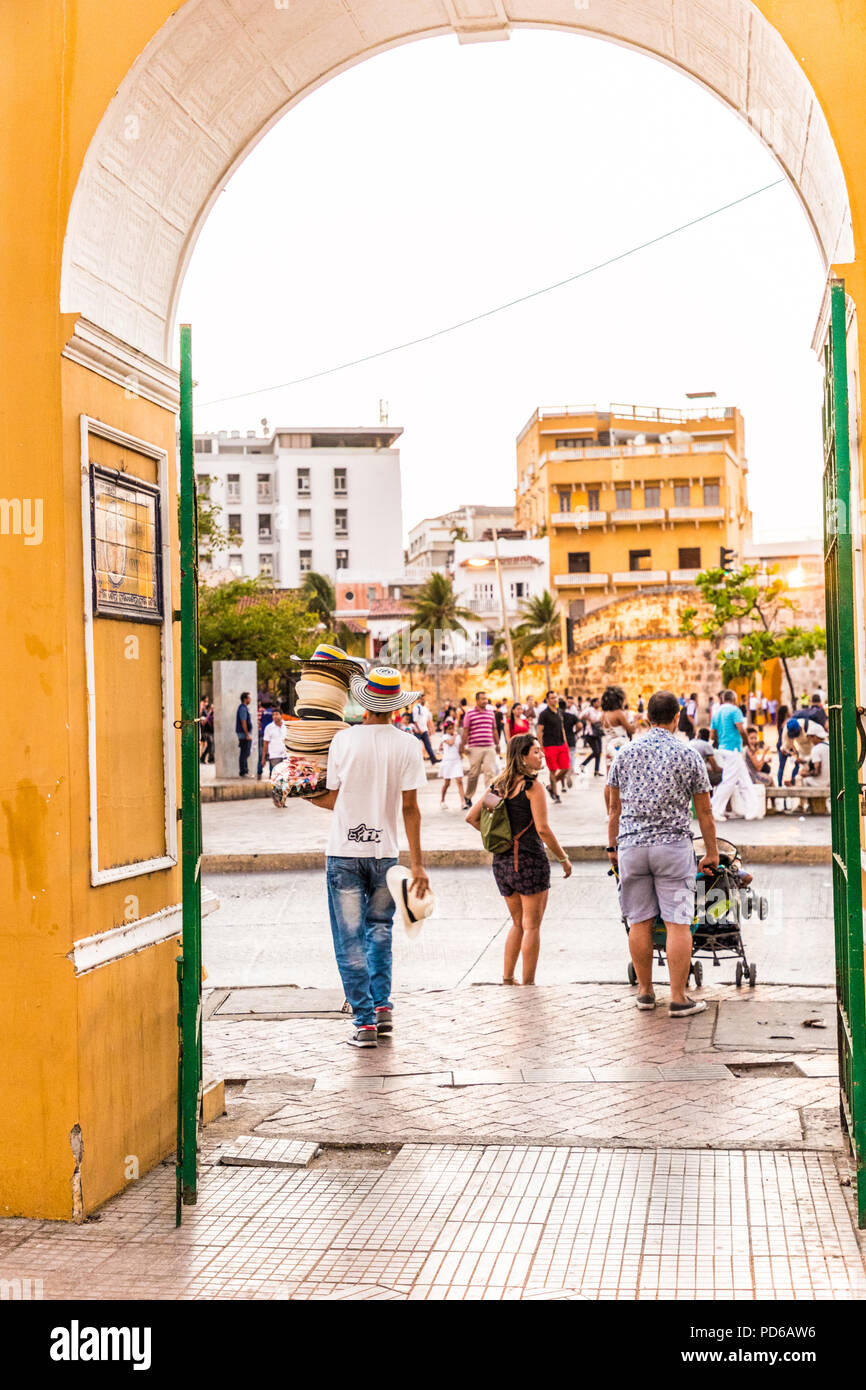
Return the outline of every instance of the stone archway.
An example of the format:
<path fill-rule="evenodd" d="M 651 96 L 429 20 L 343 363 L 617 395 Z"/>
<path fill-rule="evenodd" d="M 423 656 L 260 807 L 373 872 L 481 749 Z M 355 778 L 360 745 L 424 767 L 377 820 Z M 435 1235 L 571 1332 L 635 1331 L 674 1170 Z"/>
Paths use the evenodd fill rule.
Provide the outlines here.
<path fill-rule="evenodd" d="M 279 118 L 318 85 L 367 57 L 411 40 L 451 32 L 462 42 L 507 39 L 512 29 L 533 27 L 594 36 L 631 46 L 674 66 L 704 85 L 755 129 L 796 189 L 827 265 L 853 257 L 850 209 L 842 167 L 824 114 L 806 76 L 784 40 L 751 0 L 640 0 L 594 0 L 590 6 L 579 0 L 320 0 L 289 4 L 279 0 L 188 0 L 156 34 L 122 82 L 90 144 L 75 191 L 64 244 L 61 306 L 154 360 L 169 361 L 175 312 L 182 278 L 198 234 L 216 197 L 238 164 Z"/>

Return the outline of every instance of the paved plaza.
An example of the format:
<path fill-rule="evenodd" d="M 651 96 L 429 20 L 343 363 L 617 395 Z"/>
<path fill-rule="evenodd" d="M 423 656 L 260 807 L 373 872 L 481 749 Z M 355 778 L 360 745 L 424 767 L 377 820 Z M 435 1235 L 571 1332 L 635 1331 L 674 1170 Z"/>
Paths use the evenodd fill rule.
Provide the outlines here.
<path fill-rule="evenodd" d="M 568 883 L 555 877 L 535 988 L 499 985 L 505 914 L 488 869 L 435 869 L 437 912 L 414 942 L 395 931 L 395 1034 L 373 1051 L 345 1047 L 349 1028 L 333 958 L 321 872 L 216 874 L 206 882 L 221 903 L 203 922 L 205 1078 L 225 1080 L 227 1112 L 204 1130 L 199 1201 L 174 1229 L 174 1164 L 166 1161 L 80 1226 L 12 1220 L 0 1223 L 0 1279 L 39 1280 L 44 1298 L 448 1300 L 852 1299 L 866 1295 L 861 1243 L 851 1216 L 851 1172 L 839 1128 L 834 1019 L 832 900 L 828 868 L 761 865 L 755 886 L 771 900 L 770 918 L 743 924 L 743 935 L 760 980 L 755 990 L 735 988 L 732 962 L 705 963 L 706 1012 L 683 1021 L 637 1011 L 626 978 L 626 942 L 612 882 L 601 863 L 579 863 Z M 666 996 L 666 970 L 656 968 L 658 993 Z"/>
<path fill-rule="evenodd" d="M 209 870 L 256 867 L 252 856 L 285 856 L 275 862 L 280 868 L 302 863 L 312 855 L 321 864 L 327 842 L 329 814 L 296 800 L 279 810 L 266 798 L 207 803 L 202 807 L 205 865 Z M 763 856 L 794 863 L 830 861 L 830 820 L 826 815 L 799 812 L 791 815 L 776 814 L 756 821 L 731 820 L 718 827 L 718 833 L 741 845 L 753 846 Z M 441 781 L 431 776 L 419 797 L 422 813 L 422 844 L 432 863 L 472 862 L 466 855 L 478 862 L 485 858 L 478 834 L 467 825 L 453 785 L 449 790 L 446 810 L 440 810 Z M 550 822 L 561 843 L 569 849 L 602 855 L 607 841 L 607 822 L 603 802 L 603 779 L 588 776 L 576 779 L 573 788 L 563 796 L 562 805 L 549 805 Z M 405 833 L 400 825 L 400 845 L 406 850 Z"/>

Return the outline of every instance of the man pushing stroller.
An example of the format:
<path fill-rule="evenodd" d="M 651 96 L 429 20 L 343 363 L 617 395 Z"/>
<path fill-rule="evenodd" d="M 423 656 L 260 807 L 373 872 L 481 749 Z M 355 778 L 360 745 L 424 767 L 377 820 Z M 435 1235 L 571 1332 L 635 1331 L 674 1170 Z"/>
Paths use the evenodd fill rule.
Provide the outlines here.
<path fill-rule="evenodd" d="M 673 1018 L 688 1017 L 706 1009 L 705 1001 L 689 999 L 685 992 L 690 970 L 692 945 L 691 928 L 695 917 L 696 895 L 695 858 L 690 825 L 689 805 L 692 800 L 706 850 L 697 868 L 702 871 L 717 867 L 718 859 L 715 825 L 710 804 L 710 784 L 702 756 L 675 736 L 680 714 L 679 700 L 670 692 L 660 691 L 651 696 L 647 711 L 650 730 L 617 752 L 608 775 L 609 797 L 608 854 L 619 875 L 622 909 L 629 925 L 629 946 L 638 984 L 637 1009 L 653 1010 L 657 1002 L 652 983 L 653 926 L 658 916 L 665 920 L 670 986 L 669 1014 Z"/>

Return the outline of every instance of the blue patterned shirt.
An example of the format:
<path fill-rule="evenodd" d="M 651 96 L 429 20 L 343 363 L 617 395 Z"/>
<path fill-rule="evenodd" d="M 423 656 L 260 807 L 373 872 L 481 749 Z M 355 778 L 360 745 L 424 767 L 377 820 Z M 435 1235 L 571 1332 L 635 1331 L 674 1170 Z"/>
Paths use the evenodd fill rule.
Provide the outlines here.
<path fill-rule="evenodd" d="M 677 842 L 691 837 L 689 803 L 695 794 L 710 791 L 710 785 L 704 762 L 700 754 L 669 731 L 656 726 L 617 752 L 609 771 L 608 784 L 619 789 L 622 808 L 618 838 L 619 847 Z"/>

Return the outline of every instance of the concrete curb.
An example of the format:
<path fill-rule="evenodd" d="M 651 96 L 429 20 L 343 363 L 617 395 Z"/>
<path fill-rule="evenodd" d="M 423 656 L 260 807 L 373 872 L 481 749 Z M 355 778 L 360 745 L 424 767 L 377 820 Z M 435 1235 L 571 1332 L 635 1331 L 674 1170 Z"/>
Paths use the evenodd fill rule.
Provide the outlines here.
<path fill-rule="evenodd" d="M 325 868 L 325 852 L 312 851 L 203 855 L 202 874 L 290 871 Z M 745 864 L 789 864 L 796 867 L 811 865 L 830 865 L 832 858 L 831 846 L 815 845 L 744 845 L 739 847 Z M 482 849 L 433 849 L 424 851 L 424 863 L 429 868 L 489 867 L 492 856 Z M 564 846 L 570 859 L 575 862 L 608 862 L 604 845 Z M 400 862 L 409 866 L 408 853 L 400 854 Z"/>

